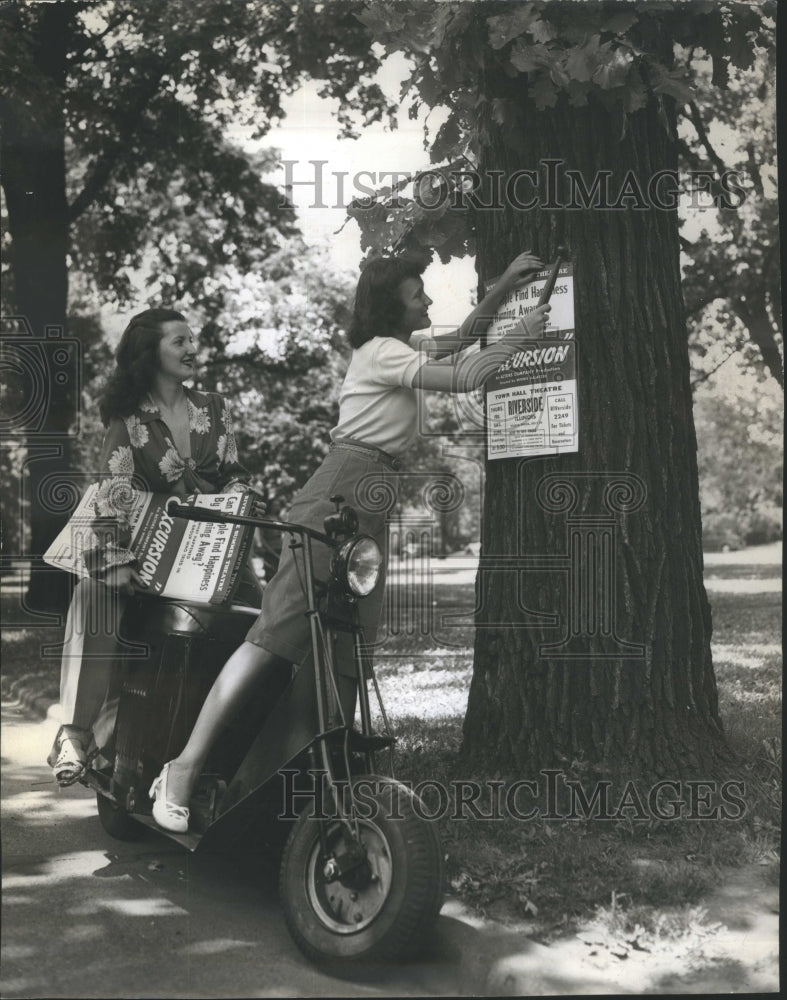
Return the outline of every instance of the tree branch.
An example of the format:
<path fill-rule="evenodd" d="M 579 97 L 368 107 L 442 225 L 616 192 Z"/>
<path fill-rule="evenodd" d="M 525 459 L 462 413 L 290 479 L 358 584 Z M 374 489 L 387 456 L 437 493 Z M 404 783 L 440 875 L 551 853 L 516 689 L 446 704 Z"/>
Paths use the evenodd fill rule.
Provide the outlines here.
<path fill-rule="evenodd" d="M 707 381 L 725 364 L 737 353 L 737 348 L 734 348 L 714 367 L 710 370 L 702 373 L 695 378 L 691 380 L 690 385 L 692 390 L 697 386 Z"/>
<path fill-rule="evenodd" d="M 754 144 L 750 142 L 747 146 L 747 157 L 748 165 L 754 188 L 761 198 L 764 198 L 764 190 L 760 170 L 755 158 Z"/>
<path fill-rule="evenodd" d="M 700 110 L 695 101 L 691 101 L 689 105 L 690 112 L 689 117 L 697 132 L 699 138 L 707 153 L 709 158 L 716 168 L 720 175 L 724 174 L 728 169 L 714 149 L 711 144 L 703 122 Z"/>
<path fill-rule="evenodd" d="M 677 139 L 677 147 L 680 153 L 684 156 L 690 167 L 698 171 L 707 171 L 707 164 L 691 146 L 683 139 Z M 727 195 L 727 192 L 723 189 L 720 180 L 716 175 L 709 179 L 711 189 L 709 193 L 715 198 L 720 198 Z"/>
<path fill-rule="evenodd" d="M 110 21 L 106 29 L 99 33 L 86 38 L 84 43 L 76 49 L 73 55 L 69 59 L 69 63 L 72 64 L 82 60 L 85 54 L 96 48 L 96 44 L 126 21 L 131 15 L 131 11 L 127 10 L 118 17 Z"/>
<path fill-rule="evenodd" d="M 747 329 L 750 337 L 760 350 L 764 362 L 768 370 L 782 388 L 784 387 L 783 361 L 776 341 L 774 328 L 770 322 L 764 301 L 756 301 L 754 308 L 750 308 L 749 303 L 740 299 L 730 301 L 730 306 Z"/>
<path fill-rule="evenodd" d="M 130 138 L 134 133 L 137 125 L 144 111 L 157 92 L 161 80 L 167 71 L 167 62 L 163 60 L 152 77 L 146 77 L 145 85 L 142 89 L 136 101 L 127 112 L 132 121 L 131 128 L 127 126 L 122 139 L 118 139 L 98 157 L 81 191 L 76 197 L 69 208 L 69 222 L 73 223 L 96 199 L 108 180 Z"/>

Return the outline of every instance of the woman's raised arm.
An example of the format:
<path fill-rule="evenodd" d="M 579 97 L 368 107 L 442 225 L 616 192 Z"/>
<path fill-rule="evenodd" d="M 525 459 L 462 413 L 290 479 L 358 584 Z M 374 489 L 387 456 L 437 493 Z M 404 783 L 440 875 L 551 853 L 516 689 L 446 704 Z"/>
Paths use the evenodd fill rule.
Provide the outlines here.
<path fill-rule="evenodd" d="M 529 251 L 525 251 L 516 257 L 493 287 L 465 319 L 459 329 L 447 334 L 430 337 L 429 341 L 431 345 L 429 352 L 432 358 L 436 360 L 449 356 L 474 344 L 489 326 L 497 309 L 509 291 L 528 276 L 544 268 L 543 262 Z"/>
<path fill-rule="evenodd" d="M 460 393 L 467 392 L 480 388 L 489 376 L 495 372 L 512 354 L 523 348 L 526 341 L 542 338 L 550 306 L 544 305 L 536 308 L 533 312 L 522 318 L 522 327 L 508 334 L 498 342 L 476 353 L 464 355 L 457 359 L 425 362 L 416 372 L 412 384 L 415 389 Z"/>

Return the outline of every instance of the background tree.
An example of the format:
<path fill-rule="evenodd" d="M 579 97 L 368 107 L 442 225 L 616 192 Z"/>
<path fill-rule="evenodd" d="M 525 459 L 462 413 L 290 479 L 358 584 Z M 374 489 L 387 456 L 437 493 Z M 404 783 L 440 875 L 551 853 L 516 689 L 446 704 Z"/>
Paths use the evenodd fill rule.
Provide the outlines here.
<path fill-rule="evenodd" d="M 697 235 L 680 240 L 685 258 L 683 289 L 693 354 L 705 354 L 709 338 L 697 336 L 706 316 L 713 318 L 716 331 L 722 331 L 729 346 L 722 358 L 730 357 L 748 342 L 757 348 L 745 353 L 750 363 L 759 364 L 783 387 L 783 333 L 781 325 L 781 273 L 779 252 L 775 117 L 775 50 L 773 46 L 764 49 L 758 59 L 746 68 L 728 67 L 726 86 L 717 88 L 711 60 L 690 50 L 682 52 L 683 62 L 696 68 L 696 86 L 679 131 L 678 148 L 688 176 L 703 177 L 685 196 L 691 202 L 711 206 L 715 196 L 719 207 L 702 212 L 710 218 Z M 743 196 L 723 197 L 722 177 L 737 178 Z"/>
<path fill-rule="evenodd" d="M 637 476 L 646 503 L 620 520 L 614 595 L 618 637 L 645 646 L 645 660 L 613 658 L 610 641 L 589 637 L 582 661 L 544 657 L 540 647 L 560 640 L 562 628 L 535 626 L 523 609 L 544 614 L 567 608 L 570 585 L 561 572 L 522 573 L 518 592 L 509 573 L 481 574 L 477 585 L 480 605 L 473 677 L 464 729 L 464 751 L 475 761 L 501 770 L 531 769 L 584 758 L 600 768 L 670 774 L 713 767 L 725 754 L 710 652 L 710 614 L 703 583 L 696 453 L 685 321 L 681 296 L 677 210 L 656 210 L 647 200 L 648 184 L 659 171 L 678 171 L 677 113 L 693 100 L 691 67 L 675 64 L 676 45 L 689 52 L 703 46 L 712 63 L 714 83 L 724 86 L 729 62 L 746 70 L 771 41 L 760 8 L 731 3 L 552 3 L 401 5 L 370 4 L 362 18 L 377 42 L 409 56 L 420 101 L 449 110 L 430 148 L 435 162 L 455 164 L 460 156 L 476 166 L 485 185 L 479 193 L 487 204 L 494 176 L 508 178 L 524 167 L 539 171 L 538 207 L 519 211 L 509 198 L 501 210 L 482 210 L 478 198 L 453 211 L 443 198 L 438 214 L 414 200 L 372 204 L 365 239 L 372 248 L 386 238 L 381 208 L 389 213 L 388 244 L 433 246 L 444 259 L 469 247 L 466 222 L 472 223 L 481 280 L 496 274 L 525 245 L 549 260 L 560 243 L 569 245 L 574 258 L 579 376 L 580 439 L 578 455 L 487 463 L 483 554 L 564 555 L 565 523 L 535 498 L 546 475 L 567 479 L 578 512 L 602 514 L 600 487 L 620 474 Z M 584 180 L 585 202 L 572 205 L 566 169 Z M 591 192 L 599 176 L 609 178 L 606 206 Z M 549 198 L 545 174 L 547 162 L 559 162 Z M 437 183 L 460 185 L 446 168 Z M 362 222 L 365 205 L 355 204 L 353 212 Z"/>
<path fill-rule="evenodd" d="M 726 362 L 722 370 L 697 383 L 694 390 L 694 409 L 698 441 L 698 459 L 703 526 L 703 540 L 706 550 L 734 549 L 771 542 L 782 538 L 783 478 L 783 393 L 769 374 L 743 361 L 736 355 Z M 714 355 L 711 351 L 704 360 L 711 371 L 714 366 Z"/>
<path fill-rule="evenodd" d="M 128 293 L 128 271 L 139 265 L 143 251 L 151 242 L 175 238 L 161 227 L 168 220 L 152 210 L 171 198 L 213 207 L 216 227 L 210 234 L 227 255 L 241 261 L 246 244 L 233 238 L 252 195 L 255 218 L 266 208 L 262 185 L 254 183 L 248 165 L 224 145 L 223 132 L 229 122 L 259 138 L 281 114 L 280 99 L 306 74 L 325 81 L 323 94 L 341 93 L 346 110 L 363 101 L 365 121 L 377 120 L 386 108 L 381 92 L 373 83 L 356 84 L 360 74 L 370 76 L 379 63 L 354 15 L 357 5 L 291 5 L 269 0 L 248 4 L 216 0 L 174 0 L 166 4 L 123 0 L 89 3 L 67 1 L 55 4 L 7 3 L 0 12 L 2 160 L 14 313 L 27 318 L 35 337 L 41 338 L 47 325 L 68 330 L 68 263 L 95 271 L 98 285 L 121 296 Z M 71 468 L 68 440 L 49 438 L 74 423 L 78 406 L 75 386 L 50 381 L 47 420 L 29 444 L 55 447 L 54 457 L 29 463 L 30 551 L 39 557 L 62 521 L 38 495 L 45 479 Z M 53 602 L 53 580 L 36 561 L 27 601 L 42 608 Z M 257 237 L 286 226 L 288 215 L 269 200 L 265 225 Z M 348 132 L 353 125 L 345 109 L 342 122 Z M 86 232 L 91 234 L 89 251 L 83 244 Z"/>

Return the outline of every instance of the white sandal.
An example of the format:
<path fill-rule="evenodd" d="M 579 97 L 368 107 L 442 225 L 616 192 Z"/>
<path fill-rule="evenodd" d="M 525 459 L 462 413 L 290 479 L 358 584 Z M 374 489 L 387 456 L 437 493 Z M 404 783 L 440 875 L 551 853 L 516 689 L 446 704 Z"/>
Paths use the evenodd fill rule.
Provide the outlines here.
<path fill-rule="evenodd" d="M 70 725 L 62 725 L 58 731 L 53 747 L 47 759 L 47 763 L 52 767 L 55 779 L 61 787 L 66 787 L 75 783 L 86 770 L 91 758 L 87 753 L 87 749 L 92 741 L 93 736 L 91 731 Z"/>
<path fill-rule="evenodd" d="M 171 802 L 166 798 L 166 787 L 167 775 L 171 761 L 163 766 L 159 776 L 154 780 L 149 792 L 149 797 L 154 800 L 152 815 L 158 826 L 167 831 L 177 833 L 184 833 L 188 831 L 189 809 Z"/>

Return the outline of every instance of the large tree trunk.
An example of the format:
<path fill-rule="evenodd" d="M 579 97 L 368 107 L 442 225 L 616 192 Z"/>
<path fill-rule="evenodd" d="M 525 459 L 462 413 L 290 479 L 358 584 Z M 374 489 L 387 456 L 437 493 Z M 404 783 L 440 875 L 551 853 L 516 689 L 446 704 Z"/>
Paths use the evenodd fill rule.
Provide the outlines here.
<path fill-rule="evenodd" d="M 70 473 L 70 445 L 68 433 L 74 427 L 78 402 L 79 357 L 76 345 L 68 341 L 66 324 L 68 281 L 66 256 L 68 243 L 68 207 L 66 198 L 65 137 L 63 97 L 65 88 L 67 21 L 74 16 L 73 4 L 52 4 L 36 22 L 35 36 L 30 39 L 36 74 L 46 83 L 37 90 L 34 79 L 21 82 L 19 91 L 3 101 L 2 134 L 3 185 L 8 211 L 15 308 L 19 319 L 14 326 L 22 337 L 7 345 L 17 366 L 17 391 L 22 396 L 10 432 L 24 437 L 28 447 L 27 472 L 23 488 L 30 505 L 20 505 L 30 519 L 27 553 L 33 561 L 27 604 L 36 609 L 63 609 L 69 588 L 69 576 L 44 566 L 40 558 L 67 517 L 68 503 L 61 502 L 73 491 L 63 489 Z M 20 91 L 30 85 L 26 95 Z"/>
<path fill-rule="evenodd" d="M 574 263 L 580 433 L 578 455 L 487 461 L 482 556 L 516 555 L 548 567 L 513 572 L 480 570 L 474 671 L 465 721 L 463 751 L 474 764 L 512 774 L 579 761 L 609 773 L 678 775 L 707 768 L 725 754 L 710 650 L 711 616 L 704 588 L 698 479 L 686 332 L 681 299 L 677 212 L 655 209 L 547 209 L 542 208 L 477 212 L 478 255 L 484 279 L 500 272 L 515 253 L 530 247 L 548 262 L 560 244 L 568 245 Z M 543 114 L 522 101 L 528 162 L 511 148 L 509 135 L 491 133 L 482 168 L 513 172 L 554 157 L 581 171 L 589 190 L 598 169 L 612 170 L 610 189 L 613 202 L 630 168 L 644 193 L 657 170 L 676 167 L 675 149 L 654 104 L 632 116 L 621 140 L 621 119 L 596 105 L 576 109 L 563 102 Z M 533 613 L 559 615 L 551 624 Z"/>

